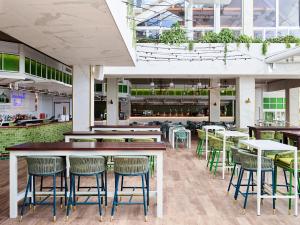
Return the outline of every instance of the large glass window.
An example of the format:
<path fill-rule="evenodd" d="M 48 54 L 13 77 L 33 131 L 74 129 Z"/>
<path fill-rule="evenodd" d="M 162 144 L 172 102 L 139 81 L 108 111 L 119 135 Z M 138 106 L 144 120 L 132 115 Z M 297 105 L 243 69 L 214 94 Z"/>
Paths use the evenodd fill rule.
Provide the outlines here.
<path fill-rule="evenodd" d="M 276 25 L 276 0 L 254 0 L 254 27 L 275 27 Z M 281 1 L 283 0 L 279 0 Z"/>
<path fill-rule="evenodd" d="M 41 63 L 37 62 L 36 66 L 37 70 L 37 71 L 36 75 L 40 77 L 41 77 Z"/>
<path fill-rule="evenodd" d="M 279 26 L 299 26 L 299 0 L 279 0 Z"/>
<path fill-rule="evenodd" d="M 196 27 L 213 27 L 214 25 L 214 6 L 209 4 L 196 4 L 194 5 L 193 14 L 193 25 Z"/>
<path fill-rule="evenodd" d="M 4 54 L 2 55 L 3 59 L 3 70 L 14 72 L 20 71 L 19 70 L 19 57 L 18 55 L 8 54 Z"/>
<path fill-rule="evenodd" d="M 42 76 L 43 78 L 47 78 L 46 72 L 47 68 L 46 65 L 43 64 L 42 67 Z"/>
<path fill-rule="evenodd" d="M 221 5 L 221 13 L 220 11 L 221 17 L 221 27 L 241 27 L 242 25 L 242 0 L 232 0 L 230 4 L 226 5 Z"/>
<path fill-rule="evenodd" d="M 31 60 L 31 73 L 32 75 L 36 75 L 36 61 L 35 60 Z"/>
<path fill-rule="evenodd" d="M 29 58 L 25 58 L 25 73 L 30 74 L 30 59 Z"/>

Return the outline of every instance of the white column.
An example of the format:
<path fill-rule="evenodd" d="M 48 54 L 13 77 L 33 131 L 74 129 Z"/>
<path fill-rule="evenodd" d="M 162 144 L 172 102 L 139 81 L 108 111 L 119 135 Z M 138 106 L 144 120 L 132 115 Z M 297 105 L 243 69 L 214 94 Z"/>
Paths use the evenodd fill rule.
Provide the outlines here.
<path fill-rule="evenodd" d="M 264 88 L 262 87 L 256 87 L 255 90 L 255 121 L 262 120 L 263 120 L 263 98 Z"/>
<path fill-rule="evenodd" d="M 19 55 L 20 59 L 19 64 L 19 70 L 20 74 L 25 74 L 25 59 L 24 46 L 25 45 L 21 44 L 19 46 Z"/>
<path fill-rule="evenodd" d="M 299 88 L 290 88 L 292 89 L 287 89 L 285 90 L 286 96 L 286 110 L 285 117 L 286 115 L 286 120 L 288 123 L 287 125 L 295 126 L 299 126 Z"/>
<path fill-rule="evenodd" d="M 90 126 L 94 125 L 94 78 L 90 71 L 90 65 L 75 65 L 73 68 L 73 126 L 73 131 L 86 131 L 90 130 Z"/>
<path fill-rule="evenodd" d="M 193 0 L 188 0 L 190 1 L 185 1 L 185 27 L 187 31 L 187 36 L 188 40 L 193 40 Z"/>
<path fill-rule="evenodd" d="M 242 18 L 243 34 L 250 36 L 253 36 L 253 4 L 253 0 L 242 0 Z"/>
<path fill-rule="evenodd" d="M 211 79 L 210 81 L 210 85 L 212 88 L 209 93 L 209 121 L 212 122 L 219 122 L 220 120 L 220 91 L 219 87 L 220 81 L 219 79 Z"/>
<path fill-rule="evenodd" d="M 237 127 L 242 128 L 247 128 L 247 126 L 250 126 L 255 124 L 255 78 L 253 77 L 241 77 L 236 79 L 236 123 Z"/>
<path fill-rule="evenodd" d="M 107 78 L 107 125 L 118 125 L 119 121 L 119 108 L 118 89 L 118 79 L 114 78 Z"/>
<path fill-rule="evenodd" d="M 218 31 L 219 33 L 221 29 L 220 20 L 220 3 L 215 3 L 214 6 L 214 31 L 218 33 Z"/>

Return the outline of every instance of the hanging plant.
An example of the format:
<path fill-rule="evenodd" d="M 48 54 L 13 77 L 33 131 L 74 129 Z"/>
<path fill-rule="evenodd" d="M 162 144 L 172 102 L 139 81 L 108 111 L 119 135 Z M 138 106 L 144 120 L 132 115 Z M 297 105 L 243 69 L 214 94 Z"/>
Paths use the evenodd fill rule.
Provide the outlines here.
<path fill-rule="evenodd" d="M 227 43 L 224 43 L 224 60 L 223 58 L 224 65 L 227 65 L 227 56 L 228 48 Z"/>
<path fill-rule="evenodd" d="M 246 43 L 246 46 L 249 51 L 250 47 L 250 43 L 252 43 L 252 38 L 249 36 L 243 34 L 239 36 L 236 38 L 236 40 L 238 47 L 240 43 Z"/>
<path fill-rule="evenodd" d="M 194 49 L 194 42 L 193 41 L 189 41 L 188 46 L 189 51 L 193 51 Z"/>
<path fill-rule="evenodd" d="M 178 22 L 174 24 L 173 24 L 170 30 L 164 31 L 161 35 L 159 39 L 162 42 L 160 43 L 169 44 L 175 44 L 177 45 L 188 42 L 187 41 L 186 37 L 186 33 L 185 30 L 181 28 L 179 23 Z"/>
<path fill-rule="evenodd" d="M 264 41 L 262 45 L 262 55 L 264 55 L 265 56 L 267 52 L 268 48 L 268 44 L 270 44 L 266 41 Z"/>

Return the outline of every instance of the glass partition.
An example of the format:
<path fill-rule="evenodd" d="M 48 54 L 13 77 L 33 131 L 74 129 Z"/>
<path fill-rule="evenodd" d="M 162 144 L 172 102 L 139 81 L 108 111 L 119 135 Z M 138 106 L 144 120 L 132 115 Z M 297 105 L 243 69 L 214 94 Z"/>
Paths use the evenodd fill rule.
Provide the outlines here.
<path fill-rule="evenodd" d="M 254 20 L 253 18 L 254 27 L 275 27 L 276 25 L 276 0 L 255 0 L 253 1 L 254 7 Z"/>
<path fill-rule="evenodd" d="M 279 3 L 279 26 L 299 26 L 299 0 L 280 0 Z"/>
<path fill-rule="evenodd" d="M 221 27 L 242 27 L 242 0 L 232 0 L 230 4 L 226 5 L 221 5 L 221 9 L 220 13 L 221 17 Z"/>

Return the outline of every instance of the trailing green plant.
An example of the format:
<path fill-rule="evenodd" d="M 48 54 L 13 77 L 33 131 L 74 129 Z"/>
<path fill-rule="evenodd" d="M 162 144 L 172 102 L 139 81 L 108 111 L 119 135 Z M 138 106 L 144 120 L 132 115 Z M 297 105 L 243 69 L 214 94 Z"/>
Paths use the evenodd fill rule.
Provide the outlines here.
<path fill-rule="evenodd" d="M 269 42 L 268 41 L 264 41 L 262 45 L 262 50 L 261 48 L 262 54 L 262 55 L 266 55 L 268 48 Z"/>
<path fill-rule="evenodd" d="M 194 49 L 194 42 L 190 40 L 188 43 L 188 47 L 189 51 L 195 50 Z"/>
<path fill-rule="evenodd" d="M 205 32 L 204 36 L 201 37 L 198 41 L 201 43 L 219 43 L 219 41 L 218 34 L 212 31 L 210 31 L 206 33 Z"/>
<path fill-rule="evenodd" d="M 227 43 L 224 43 L 224 59 L 223 60 L 225 66 L 227 63 L 227 56 L 228 48 Z"/>
<path fill-rule="evenodd" d="M 233 32 L 231 32 L 233 31 L 227 28 L 226 28 L 224 29 L 223 29 L 219 32 L 218 37 L 218 42 L 221 43 L 234 43 L 235 41 L 235 36 Z"/>
<path fill-rule="evenodd" d="M 187 41 L 186 34 L 185 30 L 181 28 L 180 24 L 178 22 L 174 24 L 173 24 L 170 30 L 164 31 L 161 35 L 159 39 L 162 42 L 160 43 L 169 44 L 175 44 L 177 45 L 188 42 Z"/>
<path fill-rule="evenodd" d="M 246 46 L 249 51 L 250 45 L 250 43 L 254 42 L 253 41 L 252 37 L 242 34 L 243 35 L 239 35 L 236 39 L 236 42 L 239 47 L 240 42 L 241 43 L 246 43 Z"/>

